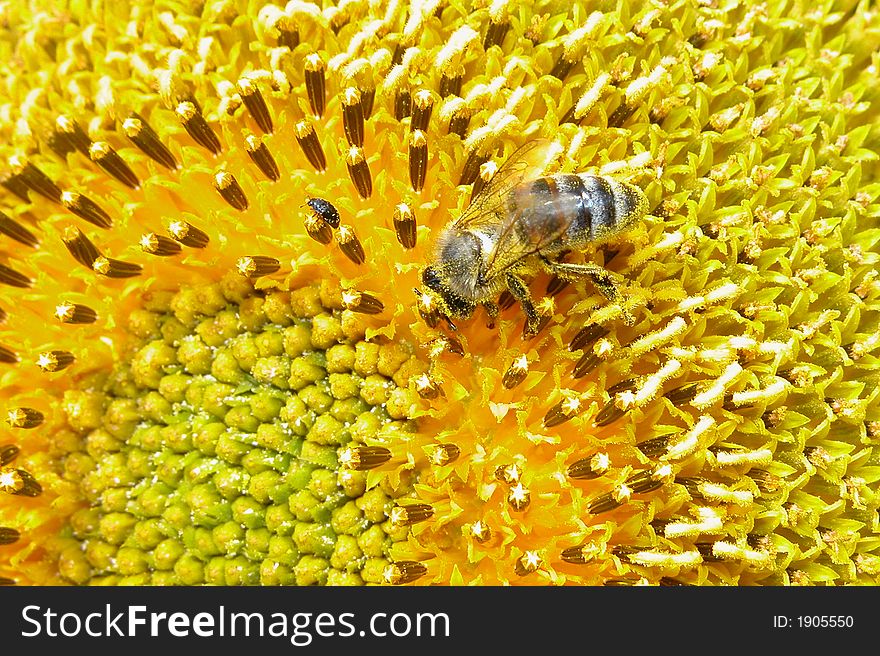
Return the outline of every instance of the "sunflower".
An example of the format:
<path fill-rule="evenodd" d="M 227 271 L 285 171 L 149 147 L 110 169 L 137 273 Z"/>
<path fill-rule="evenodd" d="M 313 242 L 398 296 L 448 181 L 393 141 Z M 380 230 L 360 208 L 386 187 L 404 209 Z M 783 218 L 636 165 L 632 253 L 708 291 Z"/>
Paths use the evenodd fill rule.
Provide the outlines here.
<path fill-rule="evenodd" d="M 2 171 L 0 202 L 0 395 L 6 420 L 0 445 L 0 578 L 14 584 L 503 584 L 708 585 L 876 583 L 880 567 L 880 451 L 878 283 L 880 12 L 868 1 L 582 3 L 449 0 L 273 4 L 219 0 L 210 2 L 4 3 L 0 36 Z M 421 283 L 437 232 L 467 209 L 517 147 L 540 139 L 553 141 L 557 155 L 545 171 L 602 175 L 643 189 L 649 209 L 629 232 L 567 259 L 603 266 L 622 280 L 623 296 L 610 302 L 593 286 L 540 275 L 528 281 L 541 319 L 537 336 L 524 331 L 524 313 L 509 294 L 500 295 L 500 316 L 448 321 Z"/>

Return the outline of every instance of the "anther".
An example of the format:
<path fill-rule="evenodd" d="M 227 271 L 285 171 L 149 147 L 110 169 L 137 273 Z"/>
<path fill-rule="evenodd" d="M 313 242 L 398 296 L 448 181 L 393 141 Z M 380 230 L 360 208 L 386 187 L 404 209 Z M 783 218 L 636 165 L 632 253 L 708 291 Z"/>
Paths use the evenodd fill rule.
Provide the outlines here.
<path fill-rule="evenodd" d="M 440 96 L 444 98 L 450 95 L 460 96 L 462 83 L 462 73 L 455 73 L 451 75 L 445 71 L 440 78 L 439 91 Z"/>
<path fill-rule="evenodd" d="M 49 200 L 56 203 L 61 203 L 61 191 L 58 187 L 49 177 L 33 164 L 29 162 L 20 160 L 16 155 L 9 160 L 16 176 L 30 189 Z"/>
<path fill-rule="evenodd" d="M 75 359 L 72 353 L 66 351 L 56 350 L 40 353 L 36 361 L 36 365 L 45 372 L 50 373 L 60 371 L 71 365 Z"/>
<path fill-rule="evenodd" d="M 74 258 L 76 260 L 84 266 L 91 269 L 97 258 L 101 256 L 100 252 L 94 244 L 84 233 L 74 226 L 69 226 L 64 231 L 62 235 L 62 239 L 67 249 Z"/>
<path fill-rule="evenodd" d="M 557 295 L 567 287 L 569 286 L 569 282 L 561 278 L 557 275 L 554 275 L 548 282 L 546 288 L 546 294 L 552 297 Z"/>
<path fill-rule="evenodd" d="M 240 211 L 248 210 L 249 204 L 244 192 L 240 185 L 234 176 L 227 171 L 220 171 L 214 175 L 214 186 L 224 200 L 232 207 Z"/>
<path fill-rule="evenodd" d="M 528 488 L 527 488 L 520 482 L 513 486 L 509 491 L 507 497 L 507 503 L 513 509 L 517 511 L 523 511 L 529 506 L 531 499 L 531 494 Z"/>
<path fill-rule="evenodd" d="M 664 395 L 673 405 L 680 406 L 693 400 L 700 390 L 700 387 L 704 385 L 699 382 L 692 382 L 671 390 Z"/>
<path fill-rule="evenodd" d="M 497 171 L 498 167 L 497 163 L 491 160 L 485 162 L 480 166 L 478 175 L 473 184 L 471 195 L 471 200 L 478 196 L 483 189 L 488 183 Z"/>
<path fill-rule="evenodd" d="M 387 566 L 383 573 L 383 578 L 386 583 L 392 585 L 401 585 L 414 582 L 423 576 L 427 573 L 427 567 L 421 563 L 414 561 L 398 561 Z"/>
<path fill-rule="evenodd" d="M 178 162 L 166 145 L 162 143 L 158 135 L 146 121 L 136 113 L 132 113 L 122 124 L 123 133 L 144 153 L 157 163 L 170 170 L 176 170 L 179 166 Z"/>
<path fill-rule="evenodd" d="M 512 307 L 516 302 L 516 300 L 511 293 L 507 289 L 500 294 L 498 301 L 499 309 L 503 311 L 508 309 Z"/>
<path fill-rule="evenodd" d="M 250 134 L 245 138 L 246 150 L 249 157 L 254 163 L 268 179 L 274 182 L 280 178 L 280 172 L 277 164 L 266 144 L 254 135 Z"/>
<path fill-rule="evenodd" d="M 392 508 L 389 514 L 389 518 L 392 525 L 398 526 L 410 526 L 428 520 L 434 515 L 434 508 L 428 504 L 422 503 L 412 503 L 414 504 L 398 505 Z"/>
<path fill-rule="evenodd" d="M 298 30 L 296 28 L 289 25 L 288 20 L 282 19 L 277 22 L 275 26 L 278 30 L 277 45 L 280 47 L 286 47 L 293 51 L 300 43 L 300 38 Z"/>
<path fill-rule="evenodd" d="M 412 107 L 412 96 L 410 90 L 407 88 L 400 88 L 395 95 L 394 110 L 395 118 L 399 121 L 411 115 Z"/>
<path fill-rule="evenodd" d="M 189 101 L 185 101 L 178 104 L 176 111 L 177 115 L 188 134 L 200 145 L 210 151 L 215 155 L 219 154 L 222 149 L 219 139 L 193 102 Z"/>
<path fill-rule="evenodd" d="M 351 226 L 344 224 L 340 226 L 337 241 L 342 251 L 350 260 L 356 264 L 363 264 L 365 261 L 365 253 L 362 245 Z"/>
<path fill-rule="evenodd" d="M 30 279 L 17 271 L 5 265 L 0 264 L 0 283 L 19 288 L 27 288 L 31 286 L 32 282 Z"/>
<path fill-rule="evenodd" d="M 0 210 L 0 234 L 4 234 L 16 241 L 24 245 L 31 247 L 35 247 L 40 243 L 34 235 L 22 225 L 10 218 Z"/>
<path fill-rule="evenodd" d="M 428 400 L 432 400 L 438 398 L 442 393 L 442 389 L 431 377 L 426 374 L 423 374 L 415 379 L 414 383 L 417 391 L 421 398 Z"/>
<path fill-rule="evenodd" d="M 436 308 L 433 298 L 429 295 L 424 293 L 417 289 L 413 289 L 414 292 L 418 298 L 417 306 L 420 315 L 425 322 L 430 328 L 434 328 L 439 324 L 441 317 Z"/>
<path fill-rule="evenodd" d="M 165 257 L 178 255 L 182 249 L 179 243 L 167 237 L 151 232 L 141 236 L 139 243 L 143 251 L 149 254 Z"/>
<path fill-rule="evenodd" d="M 319 140 L 312 124 L 307 121 L 303 120 L 296 123 L 294 129 L 298 144 L 310 163 L 318 172 L 322 172 L 326 170 L 326 158 Z"/>
<path fill-rule="evenodd" d="M 319 55 L 314 53 L 309 55 L 305 59 L 305 83 L 309 101 L 312 112 L 316 118 L 322 117 L 325 109 L 325 69 L 324 64 Z"/>
<path fill-rule="evenodd" d="M 517 463 L 512 463 L 505 465 L 497 466 L 494 472 L 495 479 L 509 485 L 514 485 L 520 482 L 522 477 L 522 469 Z"/>
<path fill-rule="evenodd" d="M 42 413 L 35 409 L 23 407 L 19 407 L 8 411 L 6 420 L 8 425 L 13 428 L 31 429 L 36 427 L 43 423 L 45 417 Z"/>
<path fill-rule="evenodd" d="M 11 444 L 6 444 L 1 446 L 0 447 L 0 466 L 5 466 L 14 461 L 19 454 L 20 450 L 18 446 Z"/>
<path fill-rule="evenodd" d="M 666 482 L 671 479 L 671 469 L 669 465 L 663 465 L 654 469 L 641 471 L 633 475 L 626 480 L 627 487 L 635 494 L 645 493 L 653 491 L 659 488 Z"/>
<path fill-rule="evenodd" d="M 205 248 L 209 242 L 209 238 L 207 234 L 186 221 L 178 220 L 169 222 L 168 227 L 169 235 L 175 240 L 186 246 L 194 248 Z"/>
<path fill-rule="evenodd" d="M 440 466 L 445 466 L 457 460 L 461 453 L 460 449 L 457 445 L 450 443 L 440 444 L 435 446 L 429 455 L 429 459 L 433 465 Z"/>
<path fill-rule="evenodd" d="M 92 269 L 97 273 L 105 276 L 109 278 L 127 278 L 140 275 L 142 271 L 142 267 L 137 264 L 114 259 L 103 256 L 99 256 L 92 264 Z"/>
<path fill-rule="evenodd" d="M 428 156 L 428 147 L 426 135 L 422 130 L 416 130 L 411 133 L 409 143 L 409 170 L 411 185 L 414 191 L 420 192 L 424 186 L 427 168 Z"/>
<path fill-rule="evenodd" d="M 31 202 L 28 192 L 29 187 L 18 173 L 11 173 L 13 174 L 4 175 L 0 180 L 0 184 L 20 199 L 27 203 Z"/>
<path fill-rule="evenodd" d="M 87 324 L 94 323 L 97 319 L 97 313 L 91 308 L 84 305 L 67 302 L 63 302 L 55 307 L 54 315 L 57 320 L 65 324 Z"/>
<path fill-rule="evenodd" d="M 0 545 L 5 545 L 12 544 L 16 542 L 20 539 L 20 533 L 15 529 L 8 527 L 0 527 Z"/>
<path fill-rule="evenodd" d="M 306 217 L 304 221 L 304 226 L 309 236 L 316 241 L 322 244 L 328 244 L 332 241 L 333 233 L 331 228 L 319 214 L 313 213 Z"/>
<path fill-rule="evenodd" d="M 491 18 L 484 40 L 483 47 L 486 50 L 495 45 L 501 46 L 502 43 L 510 27 L 509 19 L 503 18 L 497 21 Z"/>
<path fill-rule="evenodd" d="M 578 480 L 591 480 L 606 474 L 610 467 L 610 460 L 608 454 L 603 452 L 599 452 L 589 457 L 578 460 L 571 464 L 567 470 L 567 475 L 571 478 Z"/>
<path fill-rule="evenodd" d="M 61 196 L 61 204 L 72 213 L 77 216 L 100 228 L 106 229 L 112 227 L 112 220 L 108 214 L 99 206 L 86 196 L 78 193 L 65 191 Z"/>
<path fill-rule="evenodd" d="M 19 496 L 36 497 L 42 493 L 42 487 L 30 473 L 23 469 L 0 469 L 0 491 Z"/>
<path fill-rule="evenodd" d="M 258 86 L 251 80 L 243 77 L 238 83 L 238 87 L 239 93 L 246 107 L 253 118 L 262 131 L 267 134 L 272 134 L 274 130 L 272 118 L 265 100 Z"/>
<path fill-rule="evenodd" d="M 624 504 L 631 496 L 632 492 L 625 484 L 621 484 L 611 492 L 603 494 L 590 501 L 588 507 L 588 511 L 592 514 L 599 514 L 613 510 Z"/>
<path fill-rule="evenodd" d="M 599 427 L 603 427 L 615 422 L 624 416 L 626 410 L 620 409 L 613 398 L 607 404 L 600 409 L 593 421 L 594 425 Z"/>
<path fill-rule="evenodd" d="M 372 192 L 372 180 L 370 171 L 362 148 L 353 145 L 348 151 L 346 158 L 346 162 L 350 178 L 362 199 L 366 199 L 370 197 Z"/>
<path fill-rule="evenodd" d="M 238 259 L 236 266 L 238 273 L 244 277 L 253 279 L 273 274 L 280 270 L 281 266 L 280 261 L 274 258 L 266 256 L 254 255 L 256 256 L 245 256 Z"/>
<path fill-rule="evenodd" d="M 342 290 L 342 304 L 345 309 L 358 313 L 369 314 L 378 314 L 384 310 L 384 306 L 380 300 L 373 296 L 367 293 L 354 290 Z"/>
<path fill-rule="evenodd" d="M 503 386 L 509 390 L 514 388 L 524 381 L 528 373 L 528 360 L 525 355 L 521 355 L 520 357 L 513 361 L 504 374 L 502 381 Z"/>
<path fill-rule="evenodd" d="M 68 151 L 74 149 L 87 157 L 89 156 L 89 149 L 91 145 L 91 140 L 79 124 L 74 120 L 67 116 L 62 115 L 56 118 L 55 124 L 56 134 L 61 142 L 65 142 L 69 147 Z"/>
<path fill-rule="evenodd" d="M 415 216 L 411 208 L 406 203 L 400 203 L 395 207 L 393 215 L 393 222 L 397 238 L 399 242 L 404 248 L 409 249 L 414 248 L 416 244 L 417 233 Z"/>
<path fill-rule="evenodd" d="M 365 446 L 358 446 L 356 447 L 349 447 L 340 452 L 339 458 L 339 462 L 342 467 L 349 470 L 362 471 L 376 468 L 387 462 L 391 459 L 392 455 L 391 451 L 385 447 Z"/>
<path fill-rule="evenodd" d="M 471 117 L 470 111 L 466 107 L 462 107 L 455 111 L 450 119 L 448 127 L 448 133 L 457 135 L 463 138 L 468 129 Z"/>
<path fill-rule="evenodd" d="M 7 347 L 0 345 L 0 363 L 11 364 L 19 363 L 19 359 L 15 352 Z"/>
<path fill-rule="evenodd" d="M 562 560 L 571 564 L 582 565 L 591 562 L 601 552 L 600 547 L 591 543 L 568 548 L 562 551 L 561 556 Z"/>
<path fill-rule="evenodd" d="M 534 572 L 537 570 L 542 562 L 538 552 L 529 550 L 522 554 L 515 563 L 514 570 L 518 576 L 525 576 Z"/>
<path fill-rule="evenodd" d="M 479 174 L 480 168 L 484 163 L 488 161 L 489 157 L 478 150 L 478 148 L 470 151 L 463 167 L 458 184 L 461 185 L 468 185 L 473 184 Z"/>
<path fill-rule="evenodd" d="M 487 524 L 481 520 L 478 520 L 469 526 L 470 532 L 477 543 L 483 544 L 487 542 L 492 536 L 491 530 Z"/>
<path fill-rule="evenodd" d="M 364 115 L 361 95 L 357 88 L 353 87 L 346 88 L 342 95 L 343 125 L 346 138 L 350 146 L 363 147 L 364 141 Z"/>
<path fill-rule="evenodd" d="M 669 439 L 666 435 L 660 437 L 654 438 L 637 443 L 636 446 L 644 455 L 650 458 L 656 458 L 665 454 L 669 446 Z"/>
<path fill-rule="evenodd" d="M 413 97 L 413 103 L 410 127 L 413 130 L 427 131 L 433 109 L 434 99 L 432 92 L 426 89 L 422 89 L 415 93 Z"/>
<path fill-rule="evenodd" d="M 132 170 L 119 155 L 107 142 L 100 141 L 92 143 L 89 149 L 89 155 L 90 159 L 100 166 L 101 169 L 120 182 L 133 189 L 137 189 L 141 186 L 138 178 Z"/>
<path fill-rule="evenodd" d="M 582 349 L 589 349 L 599 339 L 607 335 L 609 330 L 597 324 L 589 324 L 581 329 L 572 339 L 569 344 L 569 350 L 573 352 Z"/>

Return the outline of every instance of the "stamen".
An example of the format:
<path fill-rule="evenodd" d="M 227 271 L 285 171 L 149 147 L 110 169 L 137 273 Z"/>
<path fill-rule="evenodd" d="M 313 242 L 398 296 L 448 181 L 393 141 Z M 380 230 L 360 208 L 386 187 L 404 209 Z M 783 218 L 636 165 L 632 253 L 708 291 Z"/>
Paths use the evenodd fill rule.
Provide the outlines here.
<path fill-rule="evenodd" d="M 660 488 L 664 483 L 669 482 L 672 478 L 672 472 L 671 465 L 663 465 L 651 470 L 644 470 L 633 475 L 627 479 L 626 485 L 633 493 L 638 494 L 650 492 Z"/>
<path fill-rule="evenodd" d="M 280 177 L 280 172 L 276 161 L 269 150 L 266 144 L 259 139 L 254 135 L 248 135 L 245 139 L 247 153 L 250 158 L 267 178 L 275 183 Z"/>
<path fill-rule="evenodd" d="M 182 249 L 179 243 L 167 237 L 152 232 L 144 234 L 140 239 L 139 243 L 143 251 L 150 254 L 165 257 L 178 255 Z"/>
<path fill-rule="evenodd" d="M 8 411 L 6 420 L 10 427 L 14 428 L 31 429 L 36 427 L 43 423 L 45 417 L 42 413 L 35 409 L 23 407 L 19 407 Z"/>
<path fill-rule="evenodd" d="M 392 455 L 391 451 L 385 447 L 362 446 L 345 448 L 339 455 L 339 463 L 344 468 L 357 471 L 362 471 L 376 468 L 380 466 L 391 459 Z"/>
<path fill-rule="evenodd" d="M 59 141 L 66 142 L 68 152 L 74 148 L 88 158 L 91 144 L 91 140 L 79 124 L 74 120 L 69 117 L 63 115 L 56 118 L 55 126 Z"/>
<path fill-rule="evenodd" d="M 96 272 L 110 278 L 127 278 L 140 275 L 142 271 L 142 267 L 138 264 L 126 262 L 101 256 L 100 256 L 92 263 L 92 269 Z"/>
<path fill-rule="evenodd" d="M 402 88 L 397 91 L 395 98 L 394 109 L 395 118 L 400 121 L 404 118 L 411 115 L 412 107 L 412 98 L 410 90 L 407 88 Z"/>
<path fill-rule="evenodd" d="M 497 163 L 491 160 L 489 160 L 481 165 L 479 171 L 479 175 L 474 182 L 471 195 L 471 201 L 480 194 L 483 189 L 488 183 L 497 171 L 498 167 Z"/>
<path fill-rule="evenodd" d="M 12 174 L 6 175 L 0 180 L 0 184 L 24 202 L 29 203 L 30 199 L 27 185 L 19 174 L 13 173 Z"/>
<path fill-rule="evenodd" d="M 57 186 L 49 177 L 33 164 L 26 161 L 22 161 L 18 156 L 12 156 L 9 161 L 14 173 L 24 184 L 28 189 L 32 190 L 47 199 L 56 203 L 60 203 L 61 195 L 61 191 Z M 24 200 L 29 200 L 26 196 Z"/>
<path fill-rule="evenodd" d="M 431 400 L 438 398 L 442 392 L 442 388 L 426 374 L 422 374 L 415 381 L 416 390 L 422 399 Z"/>
<path fill-rule="evenodd" d="M 367 293 L 354 290 L 344 290 L 342 293 L 342 304 L 344 308 L 355 312 L 367 314 L 378 314 L 384 310 L 384 306 L 380 300 Z"/>
<path fill-rule="evenodd" d="M 0 446 L 0 466 L 4 466 L 14 461 L 20 451 L 19 447 L 12 444 L 8 444 Z"/>
<path fill-rule="evenodd" d="M 521 483 L 518 483 L 509 490 L 507 497 L 507 502 L 515 511 L 523 511 L 529 506 L 531 499 L 531 494 L 529 489 L 527 488 Z"/>
<path fill-rule="evenodd" d="M 365 253 L 362 245 L 351 226 L 344 224 L 340 226 L 337 241 L 342 251 L 350 260 L 356 264 L 363 264 L 365 261 Z"/>
<path fill-rule="evenodd" d="M 169 235 L 174 239 L 186 246 L 194 248 L 205 248 L 209 242 L 209 238 L 207 234 L 186 221 L 178 220 L 174 220 L 169 223 L 168 228 Z"/>
<path fill-rule="evenodd" d="M 176 113 L 182 124 L 187 132 L 197 143 L 213 153 L 214 155 L 218 155 L 222 149 L 219 139 L 193 102 L 187 101 L 179 103 L 176 109 Z"/>
<path fill-rule="evenodd" d="M 36 497 L 42 493 L 42 487 L 30 473 L 23 469 L 0 469 L 0 491 L 19 496 Z"/>
<path fill-rule="evenodd" d="M 106 229 L 112 227 L 112 220 L 108 214 L 88 197 L 78 193 L 65 191 L 61 196 L 61 204 L 72 213 L 77 216 L 100 228 Z"/>
<path fill-rule="evenodd" d="M 460 449 L 457 445 L 450 443 L 440 444 L 435 446 L 429 456 L 429 459 L 433 465 L 440 466 L 445 466 L 457 460 L 461 453 Z"/>
<path fill-rule="evenodd" d="M 6 545 L 14 543 L 20 539 L 20 533 L 15 529 L 7 527 L 0 527 L 0 545 Z"/>
<path fill-rule="evenodd" d="M 127 137 L 143 152 L 153 160 L 171 171 L 179 168 L 178 162 L 166 145 L 162 143 L 158 135 L 142 117 L 136 113 L 132 113 L 123 123 L 122 128 Z"/>
<path fill-rule="evenodd" d="M 229 205 L 240 211 L 248 210 L 249 204 L 242 188 L 233 175 L 227 171 L 220 171 L 214 175 L 214 184 L 215 188 Z"/>
<path fill-rule="evenodd" d="M 91 308 L 84 305 L 67 302 L 64 302 L 56 306 L 54 314 L 56 319 L 65 324 L 87 324 L 94 323 L 97 319 L 97 313 Z"/>
<path fill-rule="evenodd" d="M 581 329 L 572 339 L 569 344 L 569 350 L 573 352 L 582 349 L 589 349 L 599 339 L 606 336 L 610 331 L 599 324 L 589 324 Z"/>
<path fill-rule="evenodd" d="M 96 260 L 101 256 L 101 253 L 91 240 L 81 231 L 76 226 L 69 226 L 64 231 L 62 235 L 62 239 L 66 247 L 72 256 L 80 263 L 87 268 L 91 269 Z"/>
<path fill-rule="evenodd" d="M 331 228 L 318 213 L 313 213 L 306 217 L 304 221 L 304 226 L 310 237 L 322 244 L 328 244 L 332 241 L 333 233 Z"/>
<path fill-rule="evenodd" d="M 491 19 L 487 30 L 483 45 L 485 51 L 491 47 L 497 45 L 500 47 L 510 27 L 510 21 L 506 17 L 498 20 Z"/>
<path fill-rule="evenodd" d="M 464 138 L 468 128 L 471 117 L 470 111 L 466 106 L 462 106 L 455 111 L 449 121 L 448 128 L 448 133 L 452 134 L 456 134 L 462 138 Z"/>
<path fill-rule="evenodd" d="M 515 573 L 519 576 L 525 576 L 536 571 L 542 562 L 538 552 L 529 550 L 517 559 L 514 568 Z"/>
<path fill-rule="evenodd" d="M 616 403 L 613 397 L 597 414 L 593 422 L 595 426 L 600 427 L 606 426 L 618 420 L 624 416 L 625 410 L 621 409 Z"/>
<path fill-rule="evenodd" d="M 238 90 L 243 102 L 257 124 L 264 133 L 268 134 L 272 134 L 274 130 L 272 118 L 265 100 L 258 86 L 251 80 L 247 78 L 242 78 L 238 83 Z"/>
<path fill-rule="evenodd" d="M 601 548 L 594 544 L 588 543 L 586 544 L 568 548 L 561 553 L 562 560 L 568 563 L 580 565 L 589 563 L 601 553 Z"/>
<path fill-rule="evenodd" d="M 420 130 L 416 130 L 411 133 L 409 147 L 409 171 L 411 184 L 414 191 L 420 192 L 424 186 L 427 168 L 428 154 L 427 139 L 424 132 Z"/>
<path fill-rule="evenodd" d="M 400 585 L 410 583 L 415 581 L 423 576 L 427 573 L 427 567 L 421 563 L 414 561 L 398 561 L 387 566 L 383 573 L 383 577 L 386 583 L 393 585 Z"/>
<path fill-rule="evenodd" d="M 350 146 L 354 146 L 362 148 L 364 143 L 364 115 L 360 92 L 354 87 L 349 87 L 343 92 L 342 98 L 343 121 L 345 136 Z"/>
<path fill-rule="evenodd" d="M 393 222 L 397 238 L 399 242 L 404 248 L 409 249 L 414 248 L 416 244 L 417 233 L 415 216 L 411 208 L 406 203 L 400 203 L 395 208 L 393 215 Z"/>
<path fill-rule="evenodd" d="M 90 159 L 96 163 L 107 173 L 120 182 L 133 189 L 137 189 L 141 186 L 139 180 L 133 171 L 107 142 L 100 141 L 92 143 L 89 152 Z"/>
<path fill-rule="evenodd" d="M 0 210 L 0 234 L 4 234 L 16 241 L 24 245 L 35 248 L 39 243 L 36 237 L 22 225 L 10 218 Z"/>
<path fill-rule="evenodd" d="M 494 477 L 498 480 L 509 485 L 514 485 L 520 482 L 522 475 L 522 468 L 516 463 L 512 463 L 505 465 L 501 465 L 495 468 Z"/>
<path fill-rule="evenodd" d="M 500 294 L 498 301 L 499 309 L 503 311 L 508 309 L 512 307 L 516 302 L 516 300 L 511 293 L 507 289 Z"/>
<path fill-rule="evenodd" d="M 40 353 L 36 361 L 36 365 L 45 372 L 50 373 L 60 371 L 71 365 L 75 359 L 72 353 L 66 351 L 56 350 Z"/>
<path fill-rule="evenodd" d="M 592 514 L 599 514 L 613 510 L 619 507 L 629 500 L 633 492 L 628 488 L 626 484 L 621 484 L 611 492 L 603 494 L 590 501 L 588 507 L 588 511 Z"/>
<path fill-rule="evenodd" d="M 307 56 L 305 60 L 305 83 L 311 109 L 316 118 L 322 117 L 325 109 L 325 68 L 323 62 L 318 54 L 314 53 Z"/>
<path fill-rule="evenodd" d="M 599 477 L 605 474 L 610 468 L 610 460 L 608 454 L 603 452 L 599 452 L 587 458 L 584 458 L 574 462 L 567 468 L 567 475 L 571 478 L 578 480 L 591 480 Z"/>
<path fill-rule="evenodd" d="M 389 514 L 389 518 L 392 525 L 397 526 L 410 526 L 429 519 L 433 516 L 435 511 L 431 505 L 424 503 L 411 503 L 413 504 L 399 505 L 392 508 Z"/>
<path fill-rule="evenodd" d="M 317 172 L 324 172 L 326 169 L 326 159 L 322 148 L 312 124 L 307 121 L 303 120 L 296 123 L 294 130 L 296 135 L 297 141 L 304 154 Z"/>
<path fill-rule="evenodd" d="M 439 95 L 444 98 L 450 95 L 459 96 L 461 95 L 462 78 L 462 73 L 458 72 L 452 73 L 446 71 L 442 74 L 439 86 Z"/>
<path fill-rule="evenodd" d="M 372 190 L 372 180 L 363 149 L 359 147 L 353 146 L 348 150 L 346 161 L 350 178 L 355 186 L 361 198 L 365 200 L 371 196 Z"/>
<path fill-rule="evenodd" d="M 636 446 L 644 455 L 650 458 L 656 458 L 665 454 L 669 445 L 669 436 L 662 436 L 660 437 L 654 438 L 637 443 Z"/>
<path fill-rule="evenodd" d="M 236 266 L 239 274 L 247 278 L 253 279 L 273 274 L 280 270 L 282 264 L 276 259 L 271 257 L 258 255 L 254 256 L 246 256 L 239 259 Z"/>
<path fill-rule="evenodd" d="M 420 315 L 427 325 L 431 328 L 435 328 L 439 323 L 441 317 L 435 306 L 433 298 L 429 295 L 424 293 L 417 289 L 413 289 L 414 292 L 418 298 L 417 306 Z"/>
<path fill-rule="evenodd" d="M 422 89 L 415 93 L 413 97 L 413 108 L 410 126 L 411 130 L 416 130 L 427 131 L 433 109 L 434 99 L 432 92 L 426 89 Z"/>
<path fill-rule="evenodd" d="M 521 355 L 518 359 L 514 360 L 505 373 L 502 380 L 503 386 L 509 390 L 514 388 L 524 381 L 528 373 L 528 360 L 525 355 Z"/>
<path fill-rule="evenodd" d="M 19 359 L 15 352 L 7 347 L 0 345 L 0 362 L 8 364 L 14 364 L 19 362 Z"/>
<path fill-rule="evenodd" d="M 478 150 L 474 148 L 468 155 L 462 170 L 458 185 L 470 185 L 475 181 L 483 164 L 488 161 L 489 157 Z"/>
<path fill-rule="evenodd" d="M 476 542 L 483 544 L 487 542 L 491 538 L 492 532 L 488 525 L 484 521 L 478 520 L 469 526 L 470 531 Z"/>

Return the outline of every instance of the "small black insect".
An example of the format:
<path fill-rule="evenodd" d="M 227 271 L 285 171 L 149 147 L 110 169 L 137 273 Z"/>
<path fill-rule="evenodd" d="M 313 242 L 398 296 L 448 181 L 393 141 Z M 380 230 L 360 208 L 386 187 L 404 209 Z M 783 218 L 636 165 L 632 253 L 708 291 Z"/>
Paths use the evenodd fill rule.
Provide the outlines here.
<path fill-rule="evenodd" d="M 311 198 L 306 201 L 308 206 L 328 224 L 334 229 L 339 227 L 340 223 L 340 216 L 338 211 L 329 201 L 319 198 Z"/>

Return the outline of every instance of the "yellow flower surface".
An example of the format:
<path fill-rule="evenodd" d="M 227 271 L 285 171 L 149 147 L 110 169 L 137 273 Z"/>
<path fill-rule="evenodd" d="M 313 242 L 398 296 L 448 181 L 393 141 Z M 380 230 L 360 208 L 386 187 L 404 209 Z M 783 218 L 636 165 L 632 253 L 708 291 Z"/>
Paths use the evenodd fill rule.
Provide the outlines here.
<path fill-rule="evenodd" d="M 0 371 L 0 579 L 12 584 L 235 584 L 814 585 L 877 584 L 880 573 L 880 406 L 878 402 L 880 186 L 880 14 L 871 1 L 458 2 L 209 2 L 6 2 L 0 6 Z M 507 293 L 493 327 L 482 309 L 451 326 L 421 282 L 439 230 L 460 216 L 516 148 L 540 138 L 555 144 L 545 172 L 602 175 L 643 189 L 649 210 L 629 232 L 566 259 L 604 266 L 621 279 L 622 298 L 610 302 L 589 281 L 566 283 L 542 273 L 529 282 L 542 322 L 537 336 L 524 334 L 525 314 Z"/>

